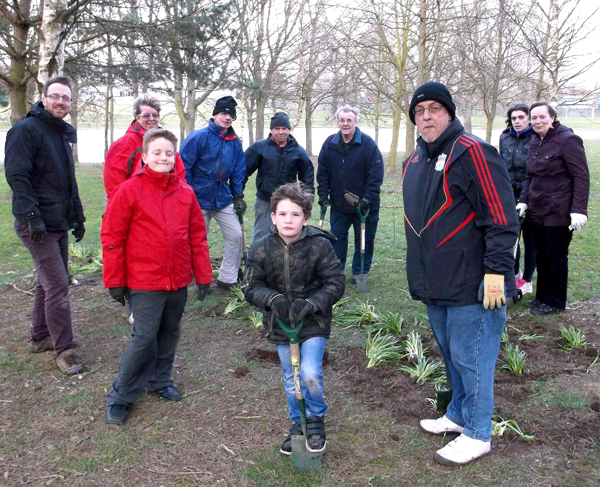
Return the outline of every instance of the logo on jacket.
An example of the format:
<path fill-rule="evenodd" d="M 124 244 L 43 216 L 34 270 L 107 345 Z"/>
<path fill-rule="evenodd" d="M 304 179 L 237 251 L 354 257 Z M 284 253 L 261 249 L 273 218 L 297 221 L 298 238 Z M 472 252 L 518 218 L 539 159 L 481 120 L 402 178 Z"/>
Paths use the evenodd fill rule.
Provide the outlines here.
<path fill-rule="evenodd" d="M 439 155 L 439 156 L 436 163 L 435 168 L 436 171 L 442 171 L 446 163 L 447 155 L 443 153 Z"/>

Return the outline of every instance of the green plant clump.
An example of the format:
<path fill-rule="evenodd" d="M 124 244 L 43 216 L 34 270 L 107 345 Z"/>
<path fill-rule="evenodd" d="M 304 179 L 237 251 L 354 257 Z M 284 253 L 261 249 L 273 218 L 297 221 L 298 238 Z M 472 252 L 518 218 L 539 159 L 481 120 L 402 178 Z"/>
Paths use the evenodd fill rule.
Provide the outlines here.
<path fill-rule="evenodd" d="M 358 327 L 375 323 L 379 317 L 375 310 L 374 306 L 369 304 L 368 300 L 364 303 L 358 301 L 354 301 L 342 307 L 338 308 L 340 312 L 334 312 L 332 322 L 334 324 L 345 328 Z"/>
<path fill-rule="evenodd" d="M 395 336 L 386 333 L 382 330 L 380 330 L 374 334 L 369 334 L 366 345 L 366 355 L 369 360 L 367 368 L 375 367 L 389 361 L 401 358 L 401 351 L 402 349 Z"/>
<path fill-rule="evenodd" d="M 398 367 L 399 371 L 406 373 L 411 377 L 416 379 L 417 384 L 423 384 L 427 382 L 435 384 L 443 384 L 446 380 L 445 368 L 442 363 L 428 359 L 422 356 L 414 365 L 402 365 Z"/>
<path fill-rule="evenodd" d="M 506 368 L 511 371 L 518 374 L 522 374 L 523 372 L 526 359 L 527 355 L 525 351 L 519 349 L 519 345 L 508 344 L 502 348 L 505 353 L 504 362 L 503 368 Z"/>
<path fill-rule="evenodd" d="M 369 330 L 374 332 L 378 331 L 382 331 L 393 334 L 398 335 L 400 334 L 404 323 L 404 318 L 397 313 L 389 312 L 390 311 L 382 313 L 375 323 L 369 326 Z"/>
<path fill-rule="evenodd" d="M 504 420 L 501 416 L 495 415 L 492 419 L 492 436 L 497 437 L 501 437 L 507 429 L 514 432 L 518 435 L 520 439 L 531 441 L 535 440 L 535 435 L 527 435 L 523 433 L 523 432 L 515 420 Z"/>
<path fill-rule="evenodd" d="M 564 343 L 560 346 L 565 350 L 570 351 L 576 349 L 585 348 L 588 344 L 585 340 L 585 336 L 582 330 L 577 330 L 571 325 L 567 328 L 563 325 L 559 323 L 558 328 L 561 335 L 561 341 Z"/>

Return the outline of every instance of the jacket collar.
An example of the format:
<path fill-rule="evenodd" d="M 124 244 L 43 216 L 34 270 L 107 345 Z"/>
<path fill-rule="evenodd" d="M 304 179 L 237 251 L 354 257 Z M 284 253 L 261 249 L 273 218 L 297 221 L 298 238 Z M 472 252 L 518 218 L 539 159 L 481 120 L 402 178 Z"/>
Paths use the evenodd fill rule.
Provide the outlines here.
<path fill-rule="evenodd" d="M 508 132 L 506 131 L 508 134 L 514 137 L 519 138 L 525 136 L 529 134 L 534 130 L 530 124 L 526 129 L 518 133 L 516 132 L 512 126 L 508 129 Z"/>
<path fill-rule="evenodd" d="M 160 173 L 152 170 L 148 165 L 144 165 L 144 168 L 137 174 L 143 177 L 147 180 L 153 185 L 159 188 L 165 190 L 167 189 L 178 181 L 175 172 L 174 168 L 168 173 Z"/>
<path fill-rule="evenodd" d="M 237 136 L 232 125 L 226 131 L 221 127 L 216 124 L 212 118 L 209 121 L 209 130 L 220 138 L 228 140 L 232 140 L 238 137 Z"/>
<path fill-rule="evenodd" d="M 26 117 L 34 117 L 48 124 L 58 131 L 64 132 L 67 137 L 68 142 L 73 143 L 77 143 L 76 131 L 74 127 L 73 127 L 62 119 L 55 117 L 49 112 L 45 108 L 42 102 L 39 101 L 32 106 Z"/>
<path fill-rule="evenodd" d="M 425 142 L 421 135 L 417 140 L 418 145 L 429 158 L 434 157 L 440 154 L 449 142 L 453 141 L 464 132 L 464 128 L 458 118 L 455 118 L 444 132 L 434 142 L 430 143 Z"/>
<path fill-rule="evenodd" d="M 127 133 L 133 133 L 137 135 L 143 136 L 145 134 L 146 130 L 140 125 L 138 121 L 134 119 L 128 128 Z"/>
<path fill-rule="evenodd" d="M 356 130 L 353 138 L 350 142 L 351 145 L 358 144 L 362 144 L 362 133 L 358 127 L 356 127 Z M 343 139 L 341 135 L 341 131 L 337 131 L 339 132 L 336 134 L 332 140 L 332 143 L 338 145 L 342 146 L 340 145 L 343 143 Z"/>

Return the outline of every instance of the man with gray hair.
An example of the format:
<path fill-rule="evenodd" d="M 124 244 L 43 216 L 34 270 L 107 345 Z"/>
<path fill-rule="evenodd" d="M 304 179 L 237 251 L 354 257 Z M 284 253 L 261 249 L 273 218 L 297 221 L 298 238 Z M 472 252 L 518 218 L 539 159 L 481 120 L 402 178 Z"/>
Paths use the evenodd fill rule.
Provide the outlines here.
<path fill-rule="evenodd" d="M 357 205 L 363 214 L 368 213 L 366 224 L 365 253 L 363 274 L 367 274 L 370 270 L 373 254 L 375 236 L 379 218 L 380 188 L 383 181 L 384 171 L 383 157 L 374 140 L 360 131 L 357 125 L 359 109 L 345 104 L 336 111 L 336 116 L 339 132 L 326 139 L 319 154 L 317 176 L 319 204 L 322 208 L 331 207 L 330 217 L 331 231 L 338 240 L 333 244 L 336 255 L 345 267 L 348 243 L 348 234 L 350 226 L 354 227 L 355 250 L 352 263 L 352 275 L 357 277 L 361 272 L 360 245 L 360 217 L 357 211 Z M 345 198 L 347 192 L 358 202 L 353 205 Z"/>

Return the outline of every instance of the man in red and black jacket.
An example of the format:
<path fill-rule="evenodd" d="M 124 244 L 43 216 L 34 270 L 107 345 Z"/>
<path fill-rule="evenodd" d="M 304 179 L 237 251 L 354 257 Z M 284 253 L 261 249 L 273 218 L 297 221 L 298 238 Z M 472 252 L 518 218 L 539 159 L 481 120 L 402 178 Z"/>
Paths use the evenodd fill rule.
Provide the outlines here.
<path fill-rule="evenodd" d="M 466 464 L 490 452 L 492 427 L 494 371 L 506 317 L 506 297 L 515 295 L 513 246 L 517 238 L 518 224 L 511 184 L 505 165 L 493 147 L 465 131 L 459 120 L 455 118 L 455 106 L 449 91 L 442 83 L 428 82 L 416 89 L 410 105 L 410 118 L 420 131 L 417 150 L 403 163 L 403 189 L 407 251 L 407 269 L 409 288 L 412 297 L 426 304 L 430 324 L 443 356 L 453 391 L 453 397 L 445 415 L 437 420 L 421 420 L 421 429 L 433 434 L 462 433 L 459 437 L 435 453 L 434 458 L 442 463 L 453 465 Z"/>

